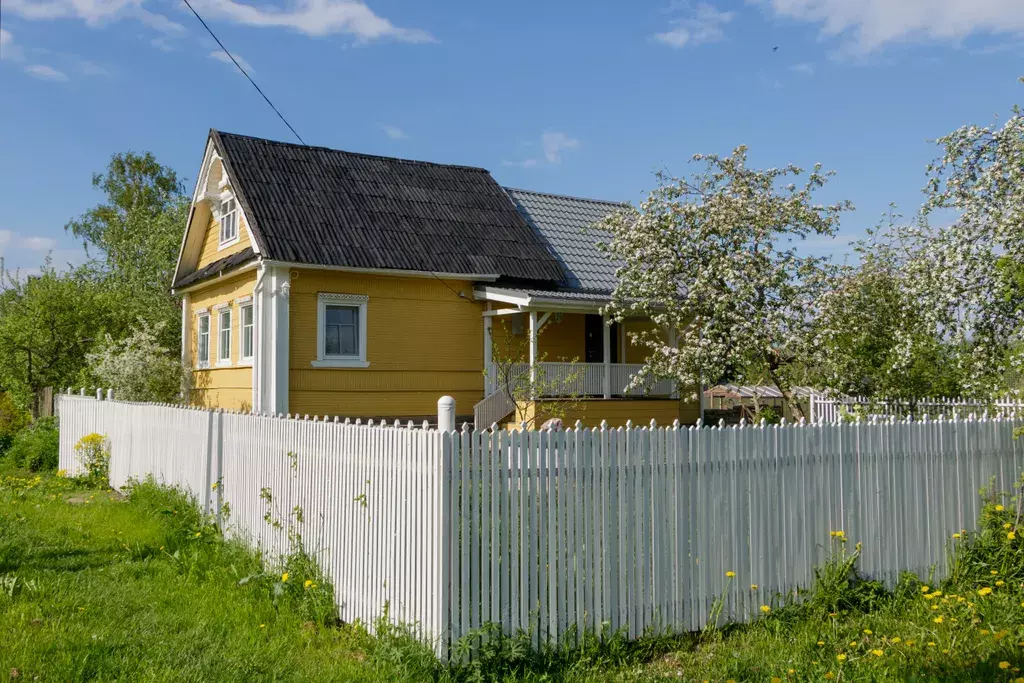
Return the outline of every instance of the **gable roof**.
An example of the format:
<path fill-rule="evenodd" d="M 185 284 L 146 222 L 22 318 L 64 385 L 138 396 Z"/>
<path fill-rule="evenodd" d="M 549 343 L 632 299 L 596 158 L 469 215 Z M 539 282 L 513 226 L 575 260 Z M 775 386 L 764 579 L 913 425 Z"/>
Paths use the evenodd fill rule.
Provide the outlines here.
<path fill-rule="evenodd" d="M 618 264 L 597 248 L 596 243 L 609 237 L 608 233 L 594 228 L 595 224 L 609 215 L 628 208 L 628 204 L 536 192 L 506 187 L 506 192 L 524 217 L 544 240 L 565 271 L 568 289 L 597 294 L 613 292 L 617 282 L 615 275 Z"/>
<path fill-rule="evenodd" d="M 538 283 L 543 286 L 564 283 L 563 269 L 485 169 L 374 156 L 273 141 L 211 130 L 211 138 L 222 159 L 263 259 L 314 265 L 478 275 Z"/>

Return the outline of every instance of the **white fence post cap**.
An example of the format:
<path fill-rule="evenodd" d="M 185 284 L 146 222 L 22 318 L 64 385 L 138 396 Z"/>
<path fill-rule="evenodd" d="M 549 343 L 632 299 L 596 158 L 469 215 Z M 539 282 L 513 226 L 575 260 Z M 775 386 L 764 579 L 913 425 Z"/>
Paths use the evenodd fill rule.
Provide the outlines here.
<path fill-rule="evenodd" d="M 455 420 L 456 402 L 454 398 L 446 395 L 438 399 L 438 430 L 444 432 L 450 432 L 455 430 Z"/>

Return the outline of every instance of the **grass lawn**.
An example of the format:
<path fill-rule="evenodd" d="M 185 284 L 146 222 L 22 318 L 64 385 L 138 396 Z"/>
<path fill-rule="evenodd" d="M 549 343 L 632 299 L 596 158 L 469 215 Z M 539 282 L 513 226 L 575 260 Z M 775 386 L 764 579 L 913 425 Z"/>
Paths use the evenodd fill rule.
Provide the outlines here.
<path fill-rule="evenodd" d="M 909 579 L 893 594 L 871 584 L 848 582 L 847 565 L 829 566 L 815 591 L 801 607 L 778 608 L 757 623 L 700 636 L 650 637 L 630 645 L 618 639 L 570 651 L 530 654 L 514 638 L 481 655 L 473 666 L 443 670 L 426 651 L 398 633 L 374 639 L 358 626 L 334 624 L 330 587 L 307 562 L 292 561 L 288 578 L 264 573 L 256 555 L 222 539 L 182 497 L 153 486 L 140 486 L 130 497 L 82 488 L 63 478 L 0 470 L 0 680 L 285 681 L 505 680 L 510 681 L 646 681 L 650 680 L 727 681 L 898 681 L 913 680 L 1016 681 L 1024 664 L 1024 551 L 1015 537 L 1011 513 L 989 506 L 984 530 L 958 558 L 954 581 L 931 588 Z"/>

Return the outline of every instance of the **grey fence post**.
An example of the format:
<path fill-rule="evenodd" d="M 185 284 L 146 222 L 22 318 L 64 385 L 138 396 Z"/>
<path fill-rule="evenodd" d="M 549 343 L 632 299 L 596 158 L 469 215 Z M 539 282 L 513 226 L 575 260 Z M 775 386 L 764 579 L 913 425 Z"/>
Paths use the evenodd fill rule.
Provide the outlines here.
<path fill-rule="evenodd" d="M 109 402 L 110 401 L 114 400 L 114 390 L 111 388 L 107 390 L 106 394 L 106 398 Z"/>
<path fill-rule="evenodd" d="M 438 401 L 438 430 L 442 432 L 451 432 L 455 430 L 456 400 L 450 396 L 442 396 Z"/>
<path fill-rule="evenodd" d="M 103 401 L 103 389 L 101 388 L 97 388 L 96 393 L 96 399 L 101 401 L 102 399 Z"/>

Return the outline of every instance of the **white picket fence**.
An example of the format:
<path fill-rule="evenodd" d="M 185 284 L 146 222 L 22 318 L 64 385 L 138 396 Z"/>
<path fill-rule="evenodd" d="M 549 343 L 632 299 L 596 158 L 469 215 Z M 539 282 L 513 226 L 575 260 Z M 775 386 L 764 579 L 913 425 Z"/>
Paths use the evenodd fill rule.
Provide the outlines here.
<path fill-rule="evenodd" d="M 190 488 L 214 512 L 230 504 L 229 528 L 274 555 L 289 551 L 287 534 L 265 523 L 261 489 L 270 488 L 280 518 L 298 505 L 306 521 L 297 527 L 335 585 L 341 618 L 372 624 L 388 604 L 392 620 L 416 625 L 443 655 L 450 643 L 488 623 L 529 631 L 536 643 L 557 641 L 586 630 L 625 629 L 634 637 L 650 627 L 692 631 L 704 627 L 715 598 L 725 595 L 723 620 L 748 620 L 813 581 L 813 568 L 829 556 L 832 531 L 843 530 L 852 543 L 863 542 L 862 569 L 869 576 L 893 583 L 901 571 L 944 574 L 951 533 L 974 528 L 983 486 L 1008 491 L 1024 468 L 1024 449 L 1012 436 L 1016 418 L 712 428 L 654 427 L 549 431 L 447 431 L 235 414 L 64 396 L 61 400 L 61 464 L 74 470 L 74 445 L 85 433 L 107 434 L 113 451 L 113 485 L 150 473 L 163 481 Z"/>
<path fill-rule="evenodd" d="M 846 396 L 830 397 L 818 392 L 811 392 L 810 397 L 810 417 L 812 422 L 832 422 L 861 413 L 866 417 L 885 418 L 891 417 L 904 418 L 909 415 L 919 419 L 925 416 L 936 420 L 940 415 L 949 419 L 955 416 L 963 417 L 973 413 L 979 415 L 986 413 L 993 416 L 1024 412 L 1024 399 L 1007 396 L 990 400 L 967 398 L 921 398 L 912 400 L 900 399 L 882 399 L 857 396 Z"/>

